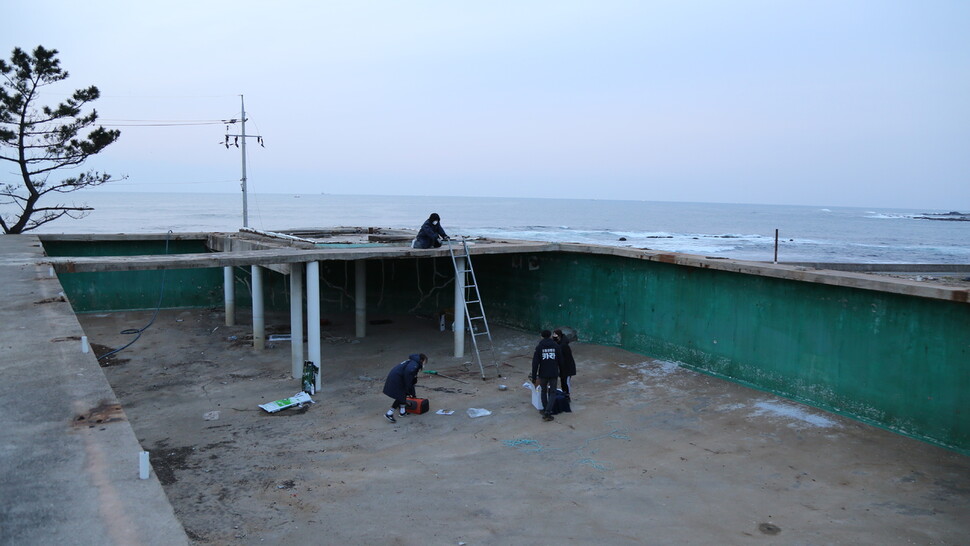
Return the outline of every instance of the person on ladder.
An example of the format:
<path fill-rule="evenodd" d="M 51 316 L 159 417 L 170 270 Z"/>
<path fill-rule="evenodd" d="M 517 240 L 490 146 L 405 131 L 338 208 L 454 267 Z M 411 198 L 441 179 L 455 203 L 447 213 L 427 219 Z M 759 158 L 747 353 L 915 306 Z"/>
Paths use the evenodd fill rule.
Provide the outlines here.
<path fill-rule="evenodd" d="M 440 224 L 440 216 L 436 213 L 432 213 L 426 221 L 424 222 L 412 244 L 413 248 L 419 249 L 438 248 L 442 246 L 440 241 L 450 239 Z"/>

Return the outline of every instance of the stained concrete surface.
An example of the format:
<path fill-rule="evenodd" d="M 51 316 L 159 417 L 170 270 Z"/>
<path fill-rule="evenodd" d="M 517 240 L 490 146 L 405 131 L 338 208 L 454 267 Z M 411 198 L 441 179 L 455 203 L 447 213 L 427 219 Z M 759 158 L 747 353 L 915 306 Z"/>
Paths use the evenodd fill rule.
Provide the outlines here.
<path fill-rule="evenodd" d="M 578 366 L 571 412 L 542 423 L 523 386 L 538 335 L 493 326 L 500 376 L 483 381 L 471 356 L 453 358 L 452 333 L 438 331 L 436 321 L 413 317 L 371 317 L 367 338 L 355 339 L 352 315 L 324 316 L 323 391 L 315 395 L 316 404 L 269 414 L 256 406 L 298 393 L 300 384 L 290 377 L 290 342 L 272 342 L 260 353 L 247 346 L 248 326 L 226 327 L 221 310 L 163 310 L 135 344 L 107 359 L 103 369 L 192 543 L 200 544 L 692 544 L 964 544 L 970 533 L 970 457 L 761 392 L 616 348 L 573 343 Z M 405 416 L 392 425 L 381 416 L 391 401 L 380 393 L 387 370 L 415 351 L 430 355 L 429 368 L 468 382 L 423 374 L 417 393 L 430 399 L 432 414 Z M 119 331 L 148 324 L 151 311 L 80 315 L 80 323 L 99 352 L 131 341 Z M 267 317 L 268 333 L 287 333 L 287 317 Z M 486 408 L 492 415 L 470 418 L 468 408 Z M 435 415 L 437 409 L 455 410 L 453 415 Z"/>
<path fill-rule="evenodd" d="M 3 425 L 0 429 L 0 544 L 34 545 L 67 544 L 130 545 L 184 545 L 188 541 L 158 480 L 139 478 L 138 456 L 141 449 L 121 407 L 92 353 L 83 353 L 81 340 L 84 333 L 49 266 L 36 265 L 44 253 L 36 236 L 0 235 L 0 283 L 4 291 L 0 303 L 0 399 L 3 409 Z"/>

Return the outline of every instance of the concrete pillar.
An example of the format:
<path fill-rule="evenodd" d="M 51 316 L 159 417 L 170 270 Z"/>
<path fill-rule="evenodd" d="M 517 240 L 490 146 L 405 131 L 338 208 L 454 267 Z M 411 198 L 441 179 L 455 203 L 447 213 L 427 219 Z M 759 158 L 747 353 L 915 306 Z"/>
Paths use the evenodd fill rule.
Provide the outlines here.
<path fill-rule="evenodd" d="M 454 357 L 459 358 L 464 357 L 465 327 L 465 278 L 466 258 L 462 257 L 456 257 L 456 270 L 454 304 Z"/>
<path fill-rule="evenodd" d="M 307 304 L 307 333 L 308 359 L 318 365 L 320 368 L 315 387 L 318 392 L 321 387 L 321 378 L 323 371 L 321 359 L 321 328 L 319 263 L 314 261 L 306 264 L 307 271 L 306 280 Z"/>
<path fill-rule="evenodd" d="M 262 268 L 257 265 L 251 265 L 252 289 L 253 342 L 254 350 L 265 350 L 265 324 L 263 292 L 263 279 Z"/>
<path fill-rule="evenodd" d="M 225 322 L 226 326 L 235 326 L 235 289 L 234 282 L 233 267 L 224 267 L 224 295 L 225 317 Z"/>
<path fill-rule="evenodd" d="M 303 307 L 304 277 L 303 264 L 295 263 L 290 266 L 290 317 L 291 351 L 292 377 L 297 378 L 302 377 L 304 359 L 303 328 Z"/>
<path fill-rule="evenodd" d="M 355 308 L 356 330 L 356 337 L 361 338 L 365 337 L 366 333 L 366 260 L 355 260 Z"/>

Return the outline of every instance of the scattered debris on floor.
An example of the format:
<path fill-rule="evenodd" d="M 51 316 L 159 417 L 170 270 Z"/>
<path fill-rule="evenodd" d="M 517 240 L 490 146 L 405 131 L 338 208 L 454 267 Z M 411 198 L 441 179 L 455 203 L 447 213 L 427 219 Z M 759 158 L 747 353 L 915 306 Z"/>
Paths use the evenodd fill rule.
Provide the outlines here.
<path fill-rule="evenodd" d="M 270 413 L 273 413 L 292 407 L 315 403 L 307 393 L 302 391 L 290 397 L 259 405 L 259 407 Z"/>

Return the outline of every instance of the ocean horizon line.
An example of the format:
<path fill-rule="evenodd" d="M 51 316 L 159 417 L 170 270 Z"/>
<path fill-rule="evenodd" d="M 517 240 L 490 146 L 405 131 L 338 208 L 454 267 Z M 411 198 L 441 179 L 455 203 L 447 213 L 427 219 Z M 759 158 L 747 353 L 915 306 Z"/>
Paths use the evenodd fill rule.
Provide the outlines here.
<path fill-rule="evenodd" d="M 558 200 L 574 202 L 579 201 L 590 201 L 602 203 L 642 203 L 684 205 L 746 206 L 811 208 L 823 211 L 827 209 L 854 210 L 872 210 L 937 212 L 962 212 L 961 207 L 949 208 L 930 208 L 916 207 L 837 205 L 810 204 L 736 202 L 702 201 L 681 201 L 634 199 L 586 198 L 556 196 L 542 197 L 496 196 L 470 195 L 384 194 L 322 192 L 251 192 L 247 193 L 249 199 L 261 196 L 290 196 L 296 198 L 307 196 L 323 196 L 369 198 L 466 199 L 497 199 L 537 201 Z M 92 188 L 84 191 L 90 194 L 179 195 L 235 196 L 241 198 L 241 191 L 171 191 L 149 190 L 128 190 Z M 970 205 L 963 208 L 970 214 Z"/>

